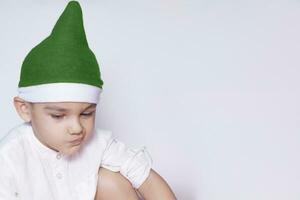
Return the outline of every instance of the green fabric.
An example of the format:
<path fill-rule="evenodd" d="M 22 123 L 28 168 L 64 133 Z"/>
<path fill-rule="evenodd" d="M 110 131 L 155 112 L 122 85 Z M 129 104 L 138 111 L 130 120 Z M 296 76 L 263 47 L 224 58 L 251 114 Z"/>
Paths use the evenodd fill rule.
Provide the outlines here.
<path fill-rule="evenodd" d="M 96 57 L 89 47 L 85 34 L 82 15 L 82 11 L 80 5 L 77 1 L 70 1 L 56 23 L 50 35 L 30 51 L 24 60 L 22 65 L 20 79 L 18 86 L 21 87 L 32 86 L 41 84 L 66 82 L 73 83 L 84 83 L 102 88 L 103 83 Z"/>

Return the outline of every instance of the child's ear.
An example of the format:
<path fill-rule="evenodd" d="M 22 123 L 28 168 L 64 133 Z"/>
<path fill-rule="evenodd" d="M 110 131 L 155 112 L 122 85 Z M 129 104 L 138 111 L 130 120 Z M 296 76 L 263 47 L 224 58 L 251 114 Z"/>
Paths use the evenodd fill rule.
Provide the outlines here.
<path fill-rule="evenodd" d="M 31 121 L 31 116 L 30 107 L 29 103 L 22 99 L 23 98 L 18 97 L 14 97 L 13 101 L 14 103 L 15 108 L 19 115 L 24 121 L 29 122 Z"/>

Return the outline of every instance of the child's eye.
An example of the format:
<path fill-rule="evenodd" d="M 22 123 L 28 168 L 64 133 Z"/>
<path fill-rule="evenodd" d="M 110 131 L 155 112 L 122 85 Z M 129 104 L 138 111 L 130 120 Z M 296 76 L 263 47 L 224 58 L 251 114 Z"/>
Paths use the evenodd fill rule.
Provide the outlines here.
<path fill-rule="evenodd" d="M 85 116 L 89 116 L 93 115 L 94 111 L 93 112 L 87 113 L 82 113 L 81 115 Z"/>
<path fill-rule="evenodd" d="M 56 119 L 60 119 L 64 116 L 62 115 L 51 115 L 52 118 Z"/>

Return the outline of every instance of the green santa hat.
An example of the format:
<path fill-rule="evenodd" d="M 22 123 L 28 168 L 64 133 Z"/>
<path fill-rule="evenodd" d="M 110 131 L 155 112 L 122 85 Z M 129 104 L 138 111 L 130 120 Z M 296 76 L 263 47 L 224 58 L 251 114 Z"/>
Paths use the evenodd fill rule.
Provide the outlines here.
<path fill-rule="evenodd" d="M 50 35 L 30 51 L 24 60 L 22 65 L 19 84 L 18 85 L 18 96 L 29 102 L 81 102 L 98 103 L 103 84 L 98 64 L 95 56 L 89 47 L 85 34 L 82 15 L 82 11 L 80 5 L 77 1 L 70 1 L 56 23 Z"/>

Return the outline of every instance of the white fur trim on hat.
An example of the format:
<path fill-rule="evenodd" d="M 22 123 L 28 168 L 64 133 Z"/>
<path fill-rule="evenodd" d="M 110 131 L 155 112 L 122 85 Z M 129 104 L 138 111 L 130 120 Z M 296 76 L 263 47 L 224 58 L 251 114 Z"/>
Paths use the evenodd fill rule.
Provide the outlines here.
<path fill-rule="evenodd" d="M 77 102 L 98 103 L 100 99 L 100 94 L 102 91 L 102 89 L 98 87 L 86 84 L 78 83 L 50 83 L 48 84 L 43 84 L 34 86 L 22 87 L 18 88 L 18 96 L 23 99 L 30 102 Z"/>

